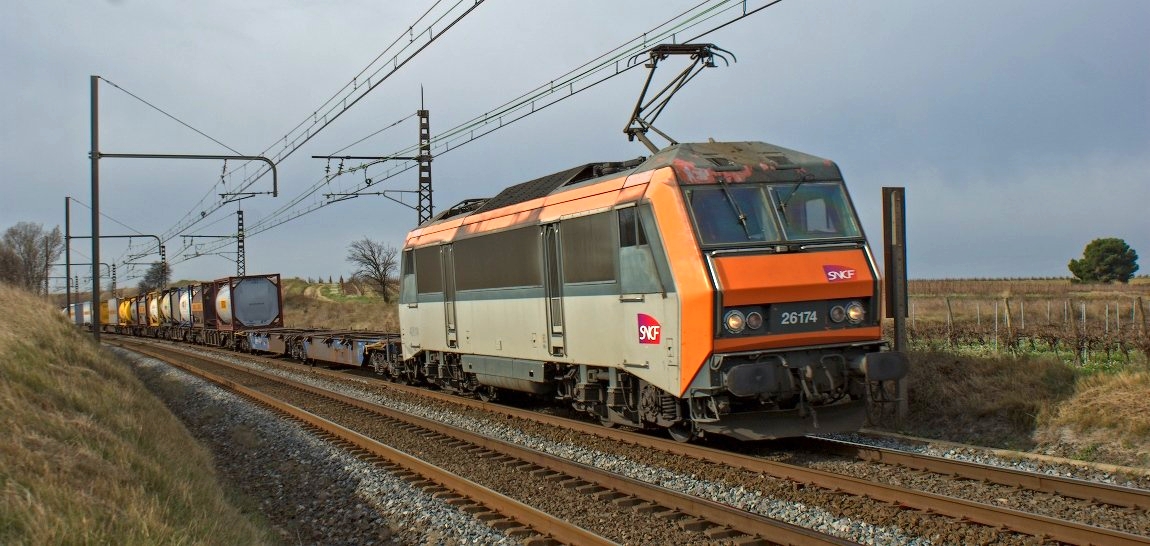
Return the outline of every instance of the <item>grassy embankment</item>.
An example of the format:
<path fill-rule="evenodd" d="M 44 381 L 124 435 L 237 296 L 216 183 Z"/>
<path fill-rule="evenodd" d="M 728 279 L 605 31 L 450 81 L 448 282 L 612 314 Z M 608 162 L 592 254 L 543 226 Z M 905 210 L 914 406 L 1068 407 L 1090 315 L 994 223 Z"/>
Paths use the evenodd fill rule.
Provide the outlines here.
<path fill-rule="evenodd" d="M 68 324 L 46 301 L 0 283 L 0 394 L 0 519 L 0 544 L 259 544 L 272 542 L 271 533 L 249 520 L 228 500 L 216 481 L 211 459 L 167 408 L 142 386 L 127 367 Z"/>

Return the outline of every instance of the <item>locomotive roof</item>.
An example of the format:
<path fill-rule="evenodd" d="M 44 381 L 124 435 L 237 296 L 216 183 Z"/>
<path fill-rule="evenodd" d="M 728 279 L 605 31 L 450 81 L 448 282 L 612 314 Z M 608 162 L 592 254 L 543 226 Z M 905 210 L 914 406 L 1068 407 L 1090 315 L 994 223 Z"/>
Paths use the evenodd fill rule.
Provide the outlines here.
<path fill-rule="evenodd" d="M 793 181 L 803 179 L 837 179 L 842 176 L 833 161 L 801 152 L 761 142 L 708 142 L 703 143 L 683 143 L 670 146 L 649 157 L 620 162 L 588 163 L 508 187 L 490 199 L 469 199 L 442 212 L 428 223 L 433 223 L 461 215 L 485 212 L 546 196 L 567 187 L 604 176 L 621 173 L 632 174 L 672 166 L 679 172 L 681 181 L 685 183 L 712 183 L 716 172 L 743 171 L 750 170 L 751 176 L 743 178 L 761 181 Z M 686 166 L 694 167 L 688 172 L 683 171 Z"/>
<path fill-rule="evenodd" d="M 650 157 L 639 170 L 653 169 L 671 165 L 677 160 L 683 160 L 704 167 L 743 166 L 747 165 L 756 166 L 762 164 L 779 170 L 804 169 L 810 172 L 823 170 L 834 165 L 830 160 L 794 150 L 760 142 L 708 142 L 704 143 L 685 143 L 667 147 Z M 833 173 L 824 173 L 838 175 L 837 167 Z"/>

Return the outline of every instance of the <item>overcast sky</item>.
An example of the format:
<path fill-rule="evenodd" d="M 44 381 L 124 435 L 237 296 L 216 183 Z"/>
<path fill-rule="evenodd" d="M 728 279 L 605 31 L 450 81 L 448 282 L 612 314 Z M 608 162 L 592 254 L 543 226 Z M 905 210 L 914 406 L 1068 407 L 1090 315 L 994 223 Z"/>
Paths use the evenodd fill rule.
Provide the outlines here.
<path fill-rule="evenodd" d="M 875 250 L 881 253 L 881 187 L 907 187 L 909 266 L 911 278 L 1068 276 L 1066 263 L 1097 237 L 1122 237 L 1143 256 L 1142 274 L 1150 272 L 1150 46 L 1150 1 L 1051 2 L 1042 0 L 878 1 L 788 0 L 705 37 L 738 56 L 735 64 L 705 71 L 677 96 L 655 124 L 679 140 L 759 140 L 833 159 L 840 165 Z M 411 26 L 430 2 L 328 1 L 38 1 L 8 2 L 0 21 L 0 121 L 0 162 L 4 195 L 0 202 L 0 230 L 24 220 L 63 228 L 65 195 L 90 204 L 90 75 L 99 75 L 243 154 L 259 154 L 289 132 Z M 331 154 L 419 109 L 421 86 L 433 137 L 563 74 L 698 3 L 666 0 L 487 1 L 279 166 L 279 197 L 261 196 L 241 201 L 249 227 L 323 177 L 325 162 L 309 156 Z M 436 211 L 465 198 L 492 196 L 504 187 L 583 163 L 629 159 L 648 152 L 621 133 L 646 73 L 635 69 L 445 155 L 432 164 Z M 247 272 L 306 277 L 347 275 L 346 247 L 363 236 L 400 246 L 417 213 L 382 197 L 366 196 L 333 205 L 247 239 Z M 103 234 L 168 233 L 219 181 L 221 162 L 103 159 L 100 177 Z M 227 154 L 231 152 L 106 83 L 100 83 L 100 150 L 106 153 Z M 415 143 L 418 127 L 412 119 L 340 153 L 370 156 L 391 154 Z M 207 280 L 235 273 L 228 257 L 207 256 L 175 263 L 174 278 Z M 209 235 L 234 233 L 236 204 L 227 205 L 189 231 Z M 90 235 L 90 210 L 73 204 L 72 233 Z M 127 241 L 104 240 L 100 260 L 108 262 L 125 256 Z M 414 190 L 414 169 L 383 182 L 381 189 Z M 74 244 L 73 262 L 89 261 L 90 242 Z M 183 244 L 179 237 L 166 242 L 174 262 Z M 682 66 L 668 60 L 664 76 Z"/>

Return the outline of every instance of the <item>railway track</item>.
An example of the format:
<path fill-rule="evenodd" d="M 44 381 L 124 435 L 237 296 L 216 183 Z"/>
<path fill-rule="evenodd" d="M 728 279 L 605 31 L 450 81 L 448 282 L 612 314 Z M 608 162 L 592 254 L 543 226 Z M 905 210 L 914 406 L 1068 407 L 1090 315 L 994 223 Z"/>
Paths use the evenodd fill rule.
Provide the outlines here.
<path fill-rule="evenodd" d="M 540 536 L 533 543 L 610 544 L 612 540 L 583 529 L 534 508 L 383 445 L 369 437 L 321 417 L 313 413 L 348 413 L 329 409 L 333 406 L 351 407 L 356 415 L 401 431 L 404 437 L 421 437 L 448 447 L 456 453 L 445 458 L 467 459 L 475 464 L 502 467 L 523 480 L 532 480 L 557 494 L 577 495 L 608 507 L 605 512 L 617 511 L 638 514 L 660 526 L 675 528 L 685 536 L 656 538 L 657 542 L 668 538 L 680 544 L 702 543 L 757 544 L 855 544 L 849 541 L 754 514 L 577 463 L 533 449 L 516 446 L 438 422 L 428 420 L 280 377 L 188 354 L 178 350 L 126 343 L 127 348 L 171 363 L 280 411 L 355 449 L 365 450 L 375 457 L 383 457 L 444 489 L 441 493 L 451 491 L 523 524 L 509 529 L 511 533 L 527 534 L 527 526 Z M 503 520 L 499 521 L 500 529 L 510 526 Z"/>
<path fill-rule="evenodd" d="M 1141 510 L 1150 510 L 1150 491 L 1060 476 L 1030 472 L 918 453 L 907 452 L 838 439 L 819 438 L 804 439 L 820 450 L 832 452 L 861 460 L 979 481 L 984 481 L 1026 490 L 1081 499 L 1095 503 Z"/>
<path fill-rule="evenodd" d="M 917 510 L 924 514 L 942 514 L 961 521 L 974 522 L 997 529 L 1007 529 L 1040 538 L 1079 544 L 1149 544 L 1150 540 L 1144 536 L 967 500 L 960 499 L 824 472 L 703 447 L 676 443 L 628 431 L 606 429 L 600 426 L 518 409 L 496 406 L 447 394 L 389 384 L 389 389 L 479 410 L 496 412 L 515 418 L 526 419 L 546 427 L 560 427 L 586 438 L 600 438 L 613 442 L 625 442 L 640 448 L 722 465 L 743 471 L 780 478 L 803 487 L 814 486 L 855 496 L 862 496 L 905 509 Z M 1044 487 L 1057 494 L 1102 499 L 1111 504 L 1132 506 L 1131 510 L 1137 510 L 1144 505 L 1138 492 L 1134 492 L 1135 498 L 1123 500 L 1110 496 L 1095 495 L 1081 489 L 1073 494 L 1061 492 L 1058 480 L 1044 480 L 1036 487 Z M 347 380 L 347 374 L 312 368 L 301 368 L 315 375 Z M 991 479 L 970 474 L 971 470 L 925 470 L 959 476 L 968 475 L 973 479 Z M 1003 483 L 1025 487 L 1033 480 L 1017 474 L 1013 479 L 1022 483 L 1012 483 L 1006 478 L 995 478 Z M 895 460 L 895 454 L 888 454 L 888 460 Z M 286 363 L 271 360 L 281 366 Z M 1077 484 L 1081 488 L 1090 484 Z"/>

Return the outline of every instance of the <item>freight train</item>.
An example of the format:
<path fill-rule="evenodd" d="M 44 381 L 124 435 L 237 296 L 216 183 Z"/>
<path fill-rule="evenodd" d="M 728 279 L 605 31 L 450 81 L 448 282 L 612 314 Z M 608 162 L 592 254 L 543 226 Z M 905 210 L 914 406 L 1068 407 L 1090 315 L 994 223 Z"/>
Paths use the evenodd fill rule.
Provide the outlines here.
<path fill-rule="evenodd" d="M 839 169 L 833 161 L 761 142 L 676 143 L 644 159 L 586 164 L 506 188 L 493 198 L 464 200 L 411 231 L 403 244 L 399 280 L 400 335 L 363 332 L 317 332 L 283 328 L 278 277 L 230 278 L 119 302 L 119 331 L 374 368 L 394 380 L 426 384 L 491 400 L 510 390 L 558 400 L 608 425 L 664 430 L 684 442 L 710 433 L 748 440 L 856 430 L 863 425 L 871 392 L 907 373 L 906 356 L 888 349 L 881 336 L 879 272 Z"/>

